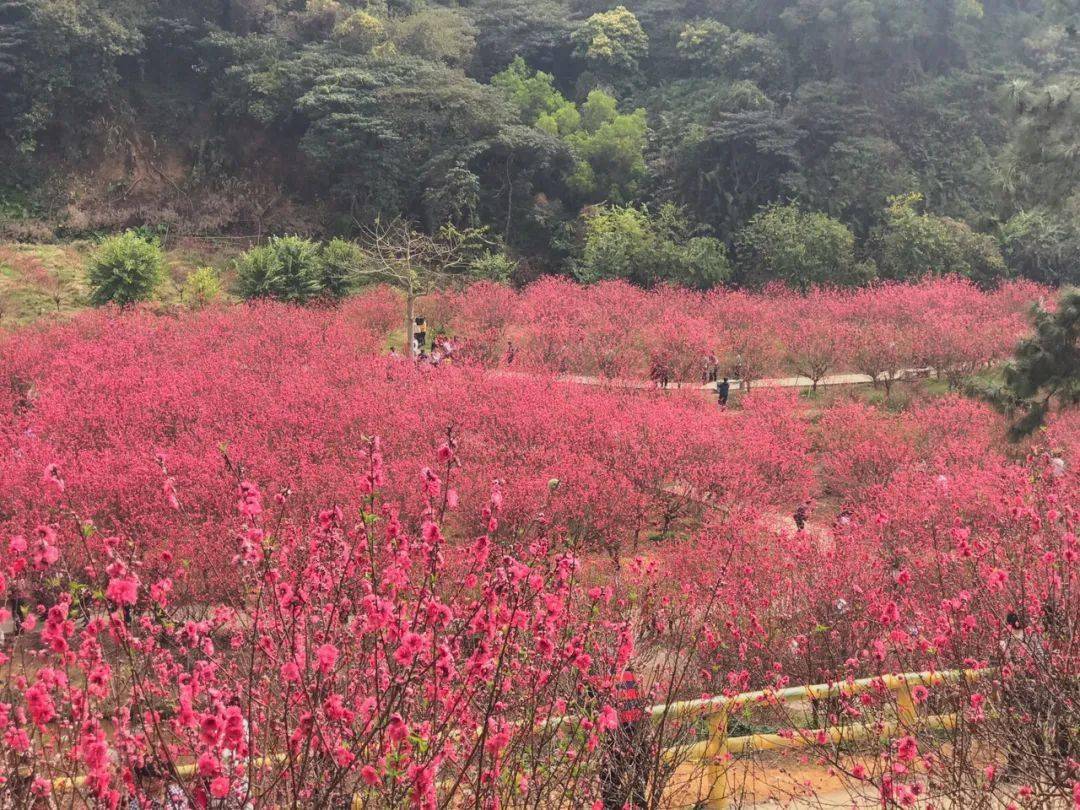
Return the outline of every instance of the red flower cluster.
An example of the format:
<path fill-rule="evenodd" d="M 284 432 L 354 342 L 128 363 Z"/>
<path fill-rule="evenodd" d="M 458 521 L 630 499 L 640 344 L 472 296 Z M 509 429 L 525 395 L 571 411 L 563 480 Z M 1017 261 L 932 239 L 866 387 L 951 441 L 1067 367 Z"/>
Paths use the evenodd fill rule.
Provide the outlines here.
<path fill-rule="evenodd" d="M 1006 446 L 1003 420 L 979 403 L 947 396 L 892 414 L 852 399 L 810 412 L 795 395 L 760 389 L 724 413 L 698 394 L 613 391 L 463 366 L 422 366 L 374 352 L 395 319 L 382 293 L 339 310 L 307 311 L 266 304 L 167 319 L 141 312 L 88 314 L 67 325 L 10 336 L 2 354 L 0 512 L 5 533 L 0 595 L 13 600 L 23 635 L 0 654 L 0 804 L 72 798 L 109 807 L 162 790 L 190 807 L 341 806 L 356 794 L 370 806 L 602 804 L 623 732 L 619 685 L 630 668 L 648 703 L 906 672 L 990 668 L 982 684 L 922 682 L 909 692 L 916 713 L 954 713 L 951 733 L 983 742 L 937 748 L 883 686 L 812 705 L 816 728 L 803 717 L 773 718 L 782 739 L 806 738 L 823 760 L 836 755 L 828 730 L 858 723 L 899 726 L 877 758 L 832 766 L 879 789 L 885 806 L 912 804 L 951 766 L 984 795 L 1002 782 L 990 761 L 954 759 L 994 748 L 994 728 L 1008 733 L 1014 764 L 1025 762 L 1024 728 L 1035 746 L 1076 725 L 1074 636 L 1080 629 L 1076 416 L 1057 416 L 1035 446 Z M 662 791 L 670 771 L 657 750 L 689 741 L 695 724 L 671 718 L 642 732 L 644 789 Z M 1056 794 L 1072 796 L 1068 741 L 1061 738 Z M 1051 718 L 1031 694 L 1057 699 Z M 676 300 L 687 294 L 665 289 L 647 301 Z M 766 699 L 746 711 L 777 711 Z"/>

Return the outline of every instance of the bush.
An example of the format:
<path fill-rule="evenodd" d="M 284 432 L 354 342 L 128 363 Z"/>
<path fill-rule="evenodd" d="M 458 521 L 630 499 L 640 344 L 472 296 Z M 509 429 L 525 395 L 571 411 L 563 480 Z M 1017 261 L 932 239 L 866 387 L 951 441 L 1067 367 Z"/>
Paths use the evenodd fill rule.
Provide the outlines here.
<path fill-rule="evenodd" d="M 333 298 L 343 298 L 355 289 L 357 282 L 357 274 L 364 261 L 364 253 L 356 244 L 343 239 L 334 239 L 323 248 L 321 259 L 321 282 L 324 294 Z"/>
<path fill-rule="evenodd" d="M 882 275 L 888 279 L 911 280 L 929 274 L 939 275 L 954 274 L 963 276 L 985 286 L 998 282 L 1007 275 L 1007 268 L 995 240 L 990 236 L 973 231 L 967 224 L 950 218 L 921 213 L 917 209 L 923 200 L 921 194 L 913 193 L 891 198 L 885 223 L 874 235 Z"/>
<path fill-rule="evenodd" d="M 794 205 L 774 205 L 757 213 L 738 234 L 736 240 L 740 270 L 744 280 L 758 287 L 776 279 L 802 291 L 817 285 L 853 286 L 873 279 L 873 268 L 855 261 L 854 235 L 844 224 L 822 213 L 805 211 Z"/>
<path fill-rule="evenodd" d="M 629 207 L 603 207 L 594 209 L 586 219 L 584 241 L 575 270 L 580 280 L 591 282 L 608 279 L 625 279 L 636 285 L 649 287 L 666 281 L 696 288 L 708 288 L 725 281 L 731 272 L 723 243 L 710 237 L 695 235 L 693 227 L 681 210 L 671 204 L 662 206 L 655 217 L 648 210 Z"/>
<path fill-rule="evenodd" d="M 105 239 L 91 257 L 88 267 L 91 303 L 100 306 L 112 303 L 124 306 L 150 298 L 164 276 L 165 266 L 164 258 L 158 244 L 150 239 L 141 237 L 132 231 Z"/>
<path fill-rule="evenodd" d="M 473 275 L 479 279 L 504 283 L 509 282 L 518 268 L 518 264 L 504 253 L 486 251 L 472 262 L 470 269 Z"/>
<path fill-rule="evenodd" d="M 271 299 L 293 303 L 302 303 L 322 295 L 324 287 L 322 260 L 319 247 L 315 242 L 296 236 L 272 237 L 267 244 L 251 249 L 240 258 L 238 264 L 238 291 L 244 299 Z"/>
<path fill-rule="evenodd" d="M 204 307 L 219 297 L 221 288 L 219 279 L 215 270 L 210 267 L 201 267 L 192 272 L 185 281 L 183 289 L 183 299 L 190 308 L 197 309 Z"/>

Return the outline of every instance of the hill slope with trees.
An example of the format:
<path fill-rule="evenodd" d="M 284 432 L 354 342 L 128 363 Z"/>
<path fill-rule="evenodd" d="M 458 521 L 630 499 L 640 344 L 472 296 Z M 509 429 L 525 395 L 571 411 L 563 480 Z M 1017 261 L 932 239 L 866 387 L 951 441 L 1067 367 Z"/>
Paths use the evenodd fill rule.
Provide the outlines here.
<path fill-rule="evenodd" d="M 1080 42 L 1076 4 L 1046 0 L 625 0 L 624 6 L 595 0 L 236 0 L 0 0 L 0 228 L 8 240 L 62 240 L 139 227 L 182 234 L 355 236 L 376 221 L 403 218 L 426 230 L 483 227 L 515 261 L 518 281 L 555 270 L 587 279 L 624 277 L 645 285 L 668 279 L 701 287 L 727 280 L 756 285 L 777 278 L 798 286 L 955 272 L 986 284 L 1011 274 L 1051 283 L 1076 282 L 1080 241 Z"/>

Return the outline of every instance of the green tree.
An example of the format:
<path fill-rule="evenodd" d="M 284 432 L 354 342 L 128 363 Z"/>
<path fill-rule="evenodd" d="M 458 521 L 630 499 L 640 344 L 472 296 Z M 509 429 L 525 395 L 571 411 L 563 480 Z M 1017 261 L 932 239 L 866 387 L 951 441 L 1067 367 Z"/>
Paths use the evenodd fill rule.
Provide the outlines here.
<path fill-rule="evenodd" d="M 344 48 L 354 53 L 367 54 L 387 41 L 388 35 L 385 24 L 382 20 L 370 13 L 362 9 L 356 11 L 339 21 L 333 29 L 333 39 Z"/>
<path fill-rule="evenodd" d="M 551 72 L 558 70 L 567 71 L 571 66 L 569 38 L 576 24 L 567 13 L 563 0 L 473 0 L 469 5 L 477 32 L 477 43 L 474 53 L 474 65 L 470 74 L 483 78 L 491 76 L 520 56 L 529 64 Z"/>
<path fill-rule="evenodd" d="M 1000 226 L 999 237 L 1006 262 L 1014 273 L 1041 283 L 1057 285 L 1080 285 L 1080 229 L 1075 218 L 1043 208 L 1037 208 L 1016 214 Z"/>
<path fill-rule="evenodd" d="M 797 147 L 803 132 L 782 117 L 769 102 L 763 107 L 736 112 L 721 112 L 707 125 L 688 127 L 671 146 L 665 164 L 668 182 L 676 199 L 688 207 L 698 219 L 711 225 L 720 236 L 729 237 L 761 207 L 780 199 L 799 196 L 803 183 L 800 173 L 803 164 Z"/>
<path fill-rule="evenodd" d="M 200 309 L 205 307 L 220 297 L 221 285 L 216 271 L 210 267 L 200 267 L 189 274 L 185 280 L 182 295 L 184 301 L 189 308 Z"/>
<path fill-rule="evenodd" d="M 646 110 L 639 108 L 628 114 L 619 114 L 615 98 L 600 90 L 592 90 L 580 110 L 580 128 L 565 134 L 565 141 L 570 145 L 578 159 L 575 169 L 568 179 L 569 188 L 579 197 L 586 202 L 604 200 L 619 203 L 629 202 L 636 198 L 647 175 L 644 153 L 647 141 L 648 128 Z"/>
<path fill-rule="evenodd" d="M 0 110 L 0 128 L 26 153 L 38 148 L 40 138 L 62 122 L 82 122 L 114 98 L 121 81 L 120 61 L 136 56 L 145 44 L 144 29 L 157 7 L 154 2 L 144 4 L 98 0 L 82 3 L 70 0 L 36 0 L 30 3 L 5 3 L 0 12 L 0 63 L 7 61 L 18 67 L 2 84 L 7 103 Z M 89 133 L 72 131 L 70 136 Z"/>
<path fill-rule="evenodd" d="M 491 84 L 500 90 L 519 111 L 523 122 L 533 126 L 545 116 L 550 116 L 557 120 L 561 110 L 574 107 L 554 86 L 554 79 L 552 75 L 541 71 L 531 71 L 522 57 L 518 56 L 505 70 L 492 77 Z M 552 134 L 558 134 L 557 124 Z"/>
<path fill-rule="evenodd" d="M 851 286 L 869 281 L 876 275 L 873 266 L 856 260 L 854 235 L 844 224 L 822 213 L 806 211 L 795 204 L 769 206 L 754 216 L 736 237 L 736 249 L 740 276 L 745 283 L 760 285 L 773 281 L 781 281 L 794 288 L 803 291 L 822 285 Z"/>
<path fill-rule="evenodd" d="M 93 253 L 88 263 L 88 277 L 91 303 L 100 306 L 112 303 L 124 306 L 149 299 L 165 276 L 165 260 L 158 244 L 129 230 L 121 234 L 106 238 Z"/>
<path fill-rule="evenodd" d="M 475 42 L 475 29 L 466 16 L 459 10 L 445 7 L 431 6 L 394 22 L 392 26 L 392 39 L 401 51 L 434 62 L 441 62 L 454 66 L 463 66 L 470 61 Z"/>
<path fill-rule="evenodd" d="M 379 58 L 361 65 L 332 68 L 317 77 L 311 90 L 297 102 L 309 124 L 301 143 L 304 153 L 311 158 L 340 204 L 360 221 L 403 214 L 423 219 L 431 229 L 448 220 L 461 224 L 474 221 L 484 193 L 478 173 L 511 115 L 497 91 L 471 80 L 445 65 L 409 58 Z"/>
<path fill-rule="evenodd" d="M 511 259 L 506 253 L 487 250 L 470 262 L 469 271 L 472 276 L 478 279 L 507 283 L 511 281 L 518 267 L 518 263 Z"/>
<path fill-rule="evenodd" d="M 1005 190 L 1011 200 L 1023 207 L 1043 206 L 1058 207 L 1076 202 L 1080 185 L 1080 76 L 1074 75 L 1041 84 L 1033 84 L 1025 80 L 1016 80 L 1009 85 L 1009 99 L 1012 116 L 1011 138 L 1001 160 Z"/>
<path fill-rule="evenodd" d="M 645 208 L 623 207 L 600 207 L 586 213 L 583 244 L 575 268 L 575 274 L 580 280 L 588 282 L 617 278 L 642 286 L 649 287 L 661 282 L 670 282 L 703 289 L 725 281 L 731 273 L 724 245 L 716 239 L 694 234 L 694 229 L 683 212 L 673 205 L 667 204 L 653 217 Z"/>
<path fill-rule="evenodd" d="M 641 59 L 648 54 L 649 39 L 636 16 L 623 5 L 611 10 L 597 13 L 588 18 L 570 37 L 575 48 L 575 54 L 600 76 L 617 84 L 622 84 L 627 75 L 636 73 Z"/>
<path fill-rule="evenodd" d="M 982 391 L 1001 410 L 1018 417 L 1011 430 L 1012 436 L 1018 438 L 1031 434 L 1042 425 L 1056 403 L 1059 408 L 1076 407 L 1080 402 L 1080 291 L 1073 289 L 1063 292 L 1054 313 L 1037 306 L 1032 314 L 1036 334 L 1018 344 L 1015 359 L 1005 368 L 1003 385 Z"/>
<path fill-rule="evenodd" d="M 698 68 L 732 77 L 766 81 L 774 77 L 780 72 L 783 60 L 782 53 L 776 42 L 770 38 L 735 30 L 716 20 L 700 19 L 685 25 L 679 35 L 677 50 L 681 57 Z"/>
<path fill-rule="evenodd" d="M 990 236 L 975 232 L 966 224 L 952 219 L 919 212 L 917 207 L 923 199 L 917 192 L 891 198 L 884 225 L 875 234 L 879 268 L 885 277 L 895 279 L 912 279 L 928 274 L 955 274 L 964 276 L 982 284 L 990 284 L 1005 277 L 1007 270 L 996 241 Z"/>
<path fill-rule="evenodd" d="M 642 107 L 630 113 L 619 113 L 617 100 L 605 91 L 592 90 L 580 108 L 567 100 L 555 89 L 551 75 L 532 71 L 518 58 L 507 69 L 494 77 L 492 82 L 518 110 L 523 121 L 554 137 L 560 137 L 572 150 L 577 160 L 565 182 L 576 201 L 586 203 L 602 201 L 625 203 L 636 198 L 647 176 L 645 157 L 648 134 L 647 113 Z"/>
<path fill-rule="evenodd" d="M 240 295 L 247 300 L 265 298 L 292 303 L 305 303 L 323 294 L 322 263 L 318 244 L 298 236 L 271 237 L 267 244 L 253 248 L 240 257 L 237 264 L 237 284 Z"/>

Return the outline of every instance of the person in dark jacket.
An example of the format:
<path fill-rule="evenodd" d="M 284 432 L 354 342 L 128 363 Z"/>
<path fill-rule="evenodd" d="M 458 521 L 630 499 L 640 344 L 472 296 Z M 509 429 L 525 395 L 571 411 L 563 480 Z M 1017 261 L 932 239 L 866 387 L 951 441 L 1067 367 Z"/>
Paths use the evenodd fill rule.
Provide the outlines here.
<path fill-rule="evenodd" d="M 810 508 L 810 501 L 807 500 L 800 504 L 793 515 L 793 519 L 797 527 L 797 531 L 803 531 L 806 525 L 809 516 Z"/>
<path fill-rule="evenodd" d="M 722 408 L 726 408 L 730 392 L 730 385 L 729 380 L 726 376 L 717 386 L 717 394 L 719 406 Z"/>

